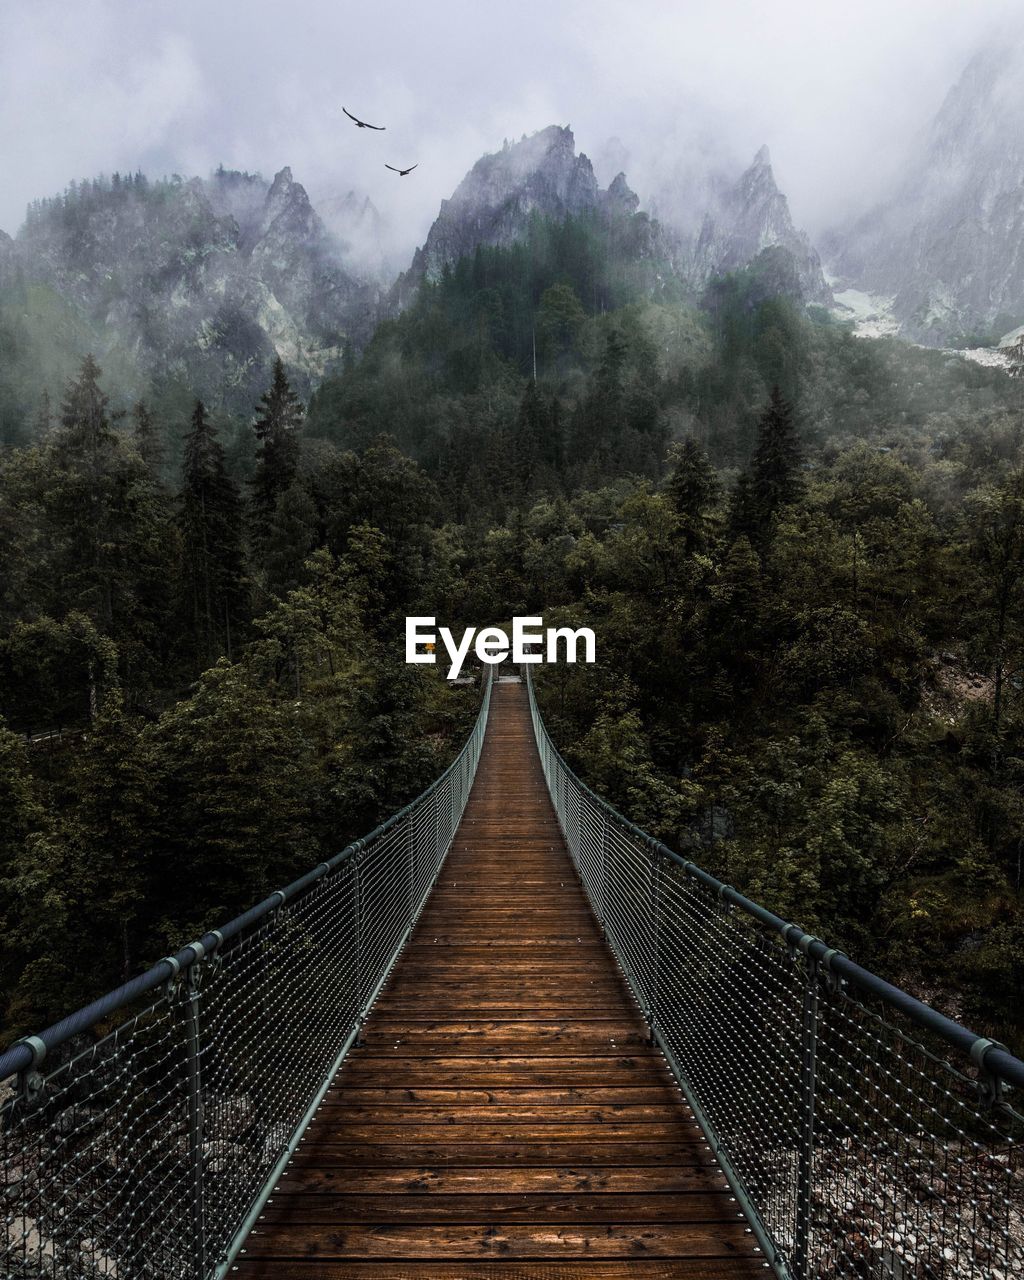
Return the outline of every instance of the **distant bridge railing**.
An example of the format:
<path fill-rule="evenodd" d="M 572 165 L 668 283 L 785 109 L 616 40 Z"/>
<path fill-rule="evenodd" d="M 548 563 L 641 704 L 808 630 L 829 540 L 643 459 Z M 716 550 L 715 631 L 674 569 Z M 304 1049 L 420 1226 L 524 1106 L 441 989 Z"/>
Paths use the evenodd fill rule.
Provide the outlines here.
<path fill-rule="evenodd" d="M 586 786 L 566 764 L 547 734 L 526 667 L 533 726 L 547 784 L 575 866 L 608 943 L 745 1214 L 768 1264 L 782 1280 L 824 1280 L 835 1276 L 895 1280 L 1012 1280 L 1024 1274 L 1024 1118 L 1010 1101 L 1024 1085 L 1024 1064 L 992 1040 L 981 1038 L 859 966 L 821 941 L 752 902 L 630 823 Z"/>
<path fill-rule="evenodd" d="M 352 1044 L 421 911 L 461 820 L 480 757 L 490 706 L 491 668 L 486 668 L 477 724 L 456 760 L 426 792 L 371 833 L 252 909 L 102 999 L 0 1055 L 0 1156 L 0 1275 L 9 1280 L 209 1280 L 225 1276 Z"/>

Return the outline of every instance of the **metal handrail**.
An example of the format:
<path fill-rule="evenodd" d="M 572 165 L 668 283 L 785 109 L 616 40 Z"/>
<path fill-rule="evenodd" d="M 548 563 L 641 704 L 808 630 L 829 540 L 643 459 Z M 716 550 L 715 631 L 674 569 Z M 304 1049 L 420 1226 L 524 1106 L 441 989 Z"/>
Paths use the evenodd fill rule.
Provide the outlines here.
<path fill-rule="evenodd" d="M 1024 1087 L 1024 1063 L 999 1043 L 973 1033 L 727 885 L 640 829 L 594 792 L 569 768 L 548 734 L 526 666 L 531 718 L 546 781 L 572 858 L 602 930 L 750 1224 L 768 1263 L 782 1280 L 838 1276 L 980 1280 L 1024 1270 L 1024 1117 L 1012 1107 L 1010 1089 Z"/>
<path fill-rule="evenodd" d="M 114 991 L 0 1054 L 0 1274 L 12 1279 L 96 1280 L 114 1276 L 140 1280 L 219 1280 L 226 1275 L 365 1021 L 406 942 L 439 873 L 464 811 L 482 750 L 491 700 L 492 669 L 486 668 L 477 722 L 457 758 L 426 791 L 367 835 L 250 909 Z"/>

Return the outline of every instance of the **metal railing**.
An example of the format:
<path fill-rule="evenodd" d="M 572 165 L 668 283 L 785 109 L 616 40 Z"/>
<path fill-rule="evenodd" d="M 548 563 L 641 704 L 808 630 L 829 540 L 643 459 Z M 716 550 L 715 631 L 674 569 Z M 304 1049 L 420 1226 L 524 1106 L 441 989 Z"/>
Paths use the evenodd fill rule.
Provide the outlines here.
<path fill-rule="evenodd" d="M 1010 1280 L 1024 1275 L 1024 1117 L 1011 1104 L 1012 1090 L 1024 1087 L 1024 1064 L 993 1041 L 975 1035 L 709 875 L 630 823 L 577 778 L 550 741 L 526 667 L 533 726 L 547 784 L 574 864 L 608 943 L 745 1214 L 768 1264 L 782 1280 L 825 1280 L 836 1276 L 890 1280 Z"/>
<path fill-rule="evenodd" d="M 487 667 L 477 724 L 456 760 L 426 792 L 380 827 L 264 902 L 71 1017 L 0 1054 L 0 1157 L 0 1275 L 9 1280 L 208 1280 L 224 1277 L 351 1046 L 421 911 L 458 827 L 480 758 L 490 705 L 491 669 Z"/>

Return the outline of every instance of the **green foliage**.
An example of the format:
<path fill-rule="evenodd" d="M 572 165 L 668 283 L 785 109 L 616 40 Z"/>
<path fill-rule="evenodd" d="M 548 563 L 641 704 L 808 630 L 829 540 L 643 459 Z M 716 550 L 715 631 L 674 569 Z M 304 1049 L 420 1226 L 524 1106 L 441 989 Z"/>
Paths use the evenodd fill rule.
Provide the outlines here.
<path fill-rule="evenodd" d="M 242 535 L 242 506 L 239 491 L 225 471 L 224 453 L 202 402 L 197 400 L 190 431 L 185 441 L 182 487 L 179 497 L 179 524 L 188 595 L 187 606 L 196 651 L 204 666 L 224 651 L 230 652 L 232 626 L 236 631 L 243 616 L 245 590 Z"/>
<path fill-rule="evenodd" d="M 290 486 L 297 472 L 300 450 L 299 432 L 304 414 L 304 408 L 289 384 L 282 360 L 278 357 L 274 362 L 272 383 L 257 407 L 253 432 L 260 446 L 254 475 L 252 479 L 252 511 L 256 537 L 259 542 L 265 538 L 279 498 Z"/>
<path fill-rule="evenodd" d="M 402 616 L 431 613 L 457 629 L 542 612 L 548 623 L 595 627 L 599 664 L 543 672 L 545 714 L 571 762 L 630 817 L 747 892 L 1003 1039 L 1020 1038 L 1024 789 L 1024 544 L 1018 395 L 1004 373 L 890 340 L 866 341 L 798 304 L 787 256 L 769 253 L 689 302 L 658 284 L 657 241 L 643 218 L 532 224 L 522 244 L 483 249 L 430 282 L 315 394 L 307 421 L 279 363 L 255 423 L 207 416 L 189 389 L 167 381 L 121 426 L 117 408 L 141 393 L 118 380 L 118 402 L 92 361 L 79 371 L 56 424 L 42 388 L 0 381 L 0 421 L 11 446 L 0 459 L 0 710 L 11 727 L 0 729 L 0 971 L 9 1031 L 35 1026 L 243 907 L 373 825 L 431 781 L 468 724 L 474 697 L 401 660 Z M 180 502 L 172 504 L 161 483 L 178 458 L 159 458 L 175 431 L 185 438 Z M 24 369 L 28 348 L 0 305 L 0 334 Z M 88 731 L 47 748 L 37 737 L 58 728 Z"/>

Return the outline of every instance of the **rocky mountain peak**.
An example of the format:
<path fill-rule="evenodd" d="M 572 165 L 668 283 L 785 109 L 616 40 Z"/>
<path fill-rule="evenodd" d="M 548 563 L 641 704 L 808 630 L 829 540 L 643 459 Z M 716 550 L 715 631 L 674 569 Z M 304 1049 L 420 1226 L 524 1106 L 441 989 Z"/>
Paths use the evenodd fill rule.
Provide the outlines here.
<path fill-rule="evenodd" d="M 391 244 L 393 237 L 392 229 L 368 195 L 353 188 L 342 193 L 317 199 L 317 211 L 331 235 L 336 238 L 349 269 L 361 279 L 374 283 L 383 289 L 390 286 L 398 272 L 398 265 L 392 261 Z"/>
<path fill-rule="evenodd" d="M 448 200 L 444 200 L 423 247 L 416 252 L 411 273 L 414 279 L 439 277 L 444 266 L 473 251 L 478 244 L 508 245 L 522 236 L 531 213 L 554 218 L 576 216 L 599 207 L 600 192 L 589 158 L 577 152 L 571 128 L 553 125 L 515 143 L 506 142 L 501 150 L 478 160 Z"/>
<path fill-rule="evenodd" d="M 1007 39 L 982 50 L 972 58 L 946 96 L 918 150 L 889 198 L 851 225 L 834 232 L 830 238 L 832 268 L 846 282 L 864 290 L 893 296 L 893 312 L 905 334 L 915 340 L 940 345 L 1002 333 L 1024 320 L 1024 140 L 1019 121 L 1024 104 L 1024 45 Z"/>
<path fill-rule="evenodd" d="M 826 303 L 833 300 L 822 271 L 820 259 L 805 234 L 794 226 L 786 196 L 780 191 L 776 182 L 767 146 L 762 146 L 734 184 L 721 187 L 712 208 L 705 216 L 694 252 L 694 269 L 697 282 L 702 284 L 720 273 L 741 269 L 767 250 L 781 249 L 791 255 L 804 300 Z"/>
<path fill-rule="evenodd" d="M 638 211 L 640 202 L 639 197 L 629 186 L 624 172 L 619 172 L 613 180 L 604 194 L 602 203 L 606 212 L 613 216 L 628 216 L 634 214 Z"/>
<path fill-rule="evenodd" d="M 144 376 L 186 381 L 211 402 L 250 406 L 276 356 L 283 358 L 303 391 L 340 359 L 345 342 L 373 327 L 376 296 L 348 272 L 341 250 L 312 207 L 305 189 L 285 166 L 269 184 L 259 176 L 219 169 L 207 179 L 149 181 L 140 174 L 78 183 L 54 199 L 36 203 L 12 248 L 17 268 L 27 282 L 52 288 L 90 339 L 90 345 L 102 359 L 115 350 Z M 0 240 L 0 277 L 7 246 Z"/>
<path fill-rule="evenodd" d="M 278 235 L 298 236 L 306 238 L 321 238 L 325 233 L 323 225 L 315 211 L 303 186 L 294 180 L 290 167 L 286 166 L 276 174 L 266 197 L 260 223 L 260 232 L 264 236 L 276 226 Z"/>

